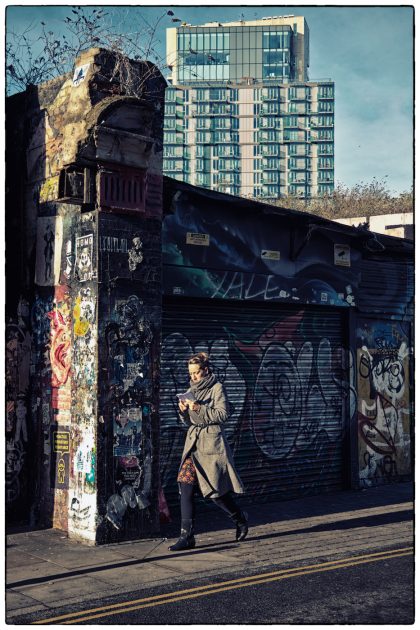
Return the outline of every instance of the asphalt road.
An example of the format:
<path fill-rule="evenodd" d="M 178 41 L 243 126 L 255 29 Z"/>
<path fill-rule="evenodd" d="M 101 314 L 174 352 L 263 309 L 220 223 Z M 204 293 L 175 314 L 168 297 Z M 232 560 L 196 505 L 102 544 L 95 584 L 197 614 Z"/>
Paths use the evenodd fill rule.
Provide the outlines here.
<path fill-rule="evenodd" d="M 213 624 L 414 624 L 414 578 L 412 548 L 347 557 L 336 561 L 314 560 L 286 569 L 264 567 L 264 571 L 223 576 L 194 583 L 188 582 L 172 583 L 165 588 L 134 591 L 125 596 L 93 600 L 89 607 L 54 610 L 54 616 L 36 615 L 15 619 L 14 623 L 90 625 Z"/>

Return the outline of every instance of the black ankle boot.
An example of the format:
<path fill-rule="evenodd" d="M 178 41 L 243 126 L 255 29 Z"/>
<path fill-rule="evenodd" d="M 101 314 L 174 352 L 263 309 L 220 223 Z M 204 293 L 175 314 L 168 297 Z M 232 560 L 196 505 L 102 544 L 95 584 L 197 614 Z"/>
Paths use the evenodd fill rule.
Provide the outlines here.
<path fill-rule="evenodd" d="M 173 545 L 168 548 L 171 551 L 175 551 L 191 549 L 195 547 L 194 528 L 194 522 L 191 518 L 187 520 L 181 520 L 181 531 L 180 536 L 177 542 Z"/>
<path fill-rule="evenodd" d="M 239 511 L 229 517 L 236 523 L 236 541 L 240 542 L 241 541 L 245 540 L 248 532 L 248 514 L 245 512 Z"/>

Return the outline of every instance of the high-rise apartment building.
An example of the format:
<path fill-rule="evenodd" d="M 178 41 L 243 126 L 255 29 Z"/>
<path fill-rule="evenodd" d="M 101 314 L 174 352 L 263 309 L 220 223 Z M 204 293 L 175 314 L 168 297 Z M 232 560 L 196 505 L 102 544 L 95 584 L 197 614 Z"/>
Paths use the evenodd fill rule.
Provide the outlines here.
<path fill-rule="evenodd" d="M 275 199 L 288 194 L 309 198 L 332 191 L 334 184 L 334 84 L 330 79 L 311 81 L 308 77 L 309 55 L 309 30 L 304 17 L 283 16 L 227 23 L 209 23 L 198 27 L 187 24 L 167 30 L 167 60 L 171 73 L 166 94 L 164 148 L 164 173 L 192 184 L 247 197 Z"/>

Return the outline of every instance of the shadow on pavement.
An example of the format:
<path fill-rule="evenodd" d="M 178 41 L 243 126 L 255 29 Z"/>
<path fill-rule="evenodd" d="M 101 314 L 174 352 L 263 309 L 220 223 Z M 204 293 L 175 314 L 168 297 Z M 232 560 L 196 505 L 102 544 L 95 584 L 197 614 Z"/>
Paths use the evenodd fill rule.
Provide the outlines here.
<path fill-rule="evenodd" d="M 60 579 L 64 579 L 93 573 L 97 573 L 104 570 L 109 570 L 129 567 L 151 562 L 160 562 L 169 559 L 184 557 L 187 555 L 190 557 L 195 557 L 208 552 L 208 547 L 215 547 L 214 551 L 221 551 L 231 549 L 237 547 L 239 543 L 235 543 L 227 545 L 223 543 L 215 543 L 211 545 L 200 546 L 200 548 L 179 553 L 172 552 L 168 554 L 140 559 L 130 560 L 98 566 L 92 566 L 71 571 L 36 578 L 32 578 L 5 584 L 8 589 L 26 586 L 31 586 Z"/>
<path fill-rule="evenodd" d="M 386 514 L 386 506 L 413 501 L 413 483 L 388 484 L 384 493 L 384 486 L 375 487 L 364 490 L 345 491 L 315 495 L 273 502 L 262 502 L 258 499 L 254 502 L 244 500 L 240 501 L 241 508 L 247 511 L 249 515 L 251 526 L 263 525 L 275 522 L 305 518 L 326 516 L 342 512 L 346 512 L 383 507 Z M 226 515 L 209 500 L 200 499 L 196 500 L 198 532 L 224 530 L 234 526 Z M 178 536 L 179 532 L 180 518 L 179 508 L 171 508 L 171 523 L 161 524 L 161 535 L 169 538 Z"/>
<path fill-rule="evenodd" d="M 23 580 L 7 584 L 7 588 L 13 588 L 44 583 L 59 579 L 64 579 L 87 574 L 98 573 L 105 570 L 124 568 L 151 562 L 161 562 L 167 559 L 182 558 L 188 557 L 195 558 L 210 551 L 220 552 L 239 548 L 241 544 L 234 542 L 230 544 L 215 542 L 207 544 L 201 544 L 199 548 L 180 553 L 172 553 L 148 557 L 109 564 L 93 567 L 89 567 L 42 577 Z M 348 529 L 354 529 L 362 527 L 376 527 L 393 523 L 412 520 L 413 516 L 412 510 L 407 509 L 402 511 L 367 516 L 311 526 L 300 529 L 293 529 L 256 536 L 252 536 L 252 527 L 256 525 L 251 518 L 250 523 L 250 534 L 245 542 L 259 541 L 279 538 L 296 534 L 300 534 Z M 162 540 L 162 544 L 168 544 L 167 540 Z"/>

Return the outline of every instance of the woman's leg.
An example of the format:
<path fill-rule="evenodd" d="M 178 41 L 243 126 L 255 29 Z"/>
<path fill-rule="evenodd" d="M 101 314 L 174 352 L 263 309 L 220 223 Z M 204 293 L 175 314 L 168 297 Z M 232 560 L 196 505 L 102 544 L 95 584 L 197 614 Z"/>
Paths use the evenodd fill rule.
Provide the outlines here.
<path fill-rule="evenodd" d="M 244 540 L 248 532 L 248 522 L 247 520 L 248 516 L 246 512 L 242 512 L 230 492 L 220 497 L 216 497 L 212 499 L 222 510 L 226 512 L 229 516 L 236 524 L 236 540 L 240 541 Z"/>
<path fill-rule="evenodd" d="M 228 493 L 220 497 L 216 497 L 212 499 L 223 511 L 227 512 L 230 516 L 240 511 L 231 493 Z"/>
<path fill-rule="evenodd" d="M 181 520 L 181 530 L 179 539 L 175 544 L 169 547 L 169 550 L 174 551 L 190 549 L 195 547 L 194 528 L 195 506 L 194 497 L 194 491 L 195 487 L 193 483 L 189 483 L 179 482 L 180 490 Z"/>
<path fill-rule="evenodd" d="M 195 517 L 194 484 L 180 482 L 180 488 L 181 520 L 193 520 Z"/>

